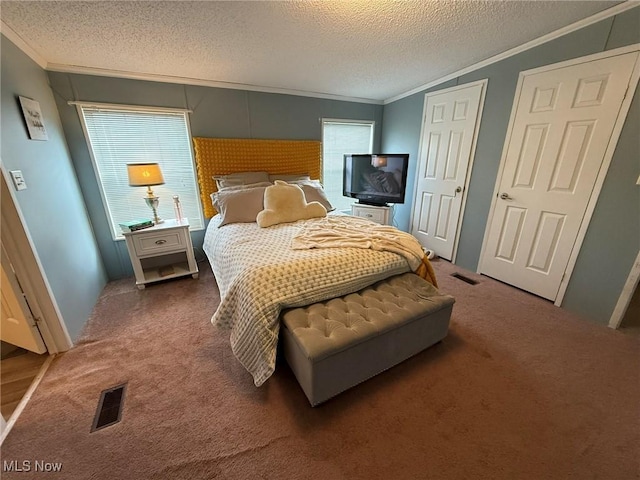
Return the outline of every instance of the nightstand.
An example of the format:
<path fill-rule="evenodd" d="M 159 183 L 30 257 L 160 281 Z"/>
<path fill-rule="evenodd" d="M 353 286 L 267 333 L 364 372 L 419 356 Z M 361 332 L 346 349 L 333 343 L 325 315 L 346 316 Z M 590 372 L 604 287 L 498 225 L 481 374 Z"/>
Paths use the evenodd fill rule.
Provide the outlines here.
<path fill-rule="evenodd" d="M 189 232 L 189 220 L 185 218 L 180 222 L 169 220 L 155 226 L 133 232 L 124 233 L 128 251 L 136 278 L 136 284 L 139 289 L 144 289 L 147 283 L 164 280 L 187 275 L 192 275 L 193 279 L 198 278 L 198 269 Z"/>
<path fill-rule="evenodd" d="M 374 222 L 384 225 L 390 225 L 392 220 L 391 209 L 393 207 L 385 206 L 375 206 L 357 203 L 352 205 L 352 215 L 368 219 Z"/>

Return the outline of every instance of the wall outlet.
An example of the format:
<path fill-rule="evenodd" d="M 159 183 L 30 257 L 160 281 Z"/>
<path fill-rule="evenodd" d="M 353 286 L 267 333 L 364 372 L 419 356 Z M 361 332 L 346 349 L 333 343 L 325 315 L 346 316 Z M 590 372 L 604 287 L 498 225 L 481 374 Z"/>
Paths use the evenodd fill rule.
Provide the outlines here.
<path fill-rule="evenodd" d="M 16 190 L 23 190 L 27 188 L 27 186 L 22 173 L 20 170 L 14 170 L 10 172 Z"/>

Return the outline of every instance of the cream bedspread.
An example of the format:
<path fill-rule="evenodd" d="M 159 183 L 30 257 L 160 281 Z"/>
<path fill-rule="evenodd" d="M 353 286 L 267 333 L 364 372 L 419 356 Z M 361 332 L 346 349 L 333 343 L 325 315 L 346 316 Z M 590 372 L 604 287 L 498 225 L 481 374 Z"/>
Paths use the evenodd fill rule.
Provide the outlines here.
<path fill-rule="evenodd" d="M 409 264 L 411 271 L 416 271 L 421 264 L 424 256 L 422 247 L 415 237 L 392 226 L 386 225 L 381 225 L 359 217 L 341 216 L 327 216 L 313 223 L 305 224 L 293 238 L 291 244 L 293 249 L 330 248 L 338 248 L 342 247 L 359 248 L 393 252 L 403 256 Z"/>
<path fill-rule="evenodd" d="M 260 229 L 255 223 L 232 224 L 219 228 L 220 216 L 215 216 L 208 226 L 203 247 L 208 257 L 220 289 L 221 303 L 212 318 L 212 324 L 231 329 L 231 345 L 233 353 L 253 377 L 256 387 L 261 385 L 274 373 L 279 330 L 279 317 L 281 309 L 306 305 L 357 291 L 385 278 L 410 271 L 411 267 L 404 257 L 393 252 L 359 248 L 319 248 L 295 250 L 291 248 L 292 239 L 305 226 L 313 226 L 315 222 L 322 223 L 323 219 L 312 219 Z M 343 221 L 359 224 L 363 219 L 344 215 Z"/>

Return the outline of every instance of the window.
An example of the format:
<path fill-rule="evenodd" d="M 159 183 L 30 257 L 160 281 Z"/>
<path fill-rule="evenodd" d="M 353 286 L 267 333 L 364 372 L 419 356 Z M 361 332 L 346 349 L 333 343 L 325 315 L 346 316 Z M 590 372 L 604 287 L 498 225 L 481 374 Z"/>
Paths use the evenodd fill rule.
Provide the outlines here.
<path fill-rule="evenodd" d="M 374 128 L 375 122 L 368 121 L 322 119 L 323 157 L 323 184 L 329 200 L 337 210 L 349 210 L 354 201 L 353 198 L 342 196 L 343 174 L 343 155 L 349 153 L 372 153 Z"/>
<path fill-rule="evenodd" d="M 143 199 L 147 190 L 143 187 L 129 187 L 126 163 L 158 162 L 162 171 L 165 184 L 152 187 L 154 194 L 160 198 L 158 217 L 167 219 L 174 218 L 173 195 L 179 195 L 184 217 L 188 217 L 191 230 L 202 229 L 204 225 L 195 177 L 187 111 L 111 105 L 100 105 L 78 104 L 78 109 L 92 157 L 106 212 L 114 240 L 123 238 L 119 223 L 142 218 L 152 218 L 152 212 Z"/>

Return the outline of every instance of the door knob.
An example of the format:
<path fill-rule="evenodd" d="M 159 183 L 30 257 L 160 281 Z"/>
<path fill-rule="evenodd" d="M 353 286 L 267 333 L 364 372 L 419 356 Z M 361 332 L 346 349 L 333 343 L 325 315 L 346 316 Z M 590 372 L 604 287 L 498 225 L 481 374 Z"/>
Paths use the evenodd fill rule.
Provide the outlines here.
<path fill-rule="evenodd" d="M 457 196 L 457 192 L 458 193 L 462 192 L 462 188 L 463 187 L 459 186 L 455 189 L 455 195 L 453 196 Z"/>
<path fill-rule="evenodd" d="M 502 193 L 501 195 L 500 193 L 500 198 L 504 200 L 511 199 L 513 198 L 511 197 L 506 193 Z"/>

